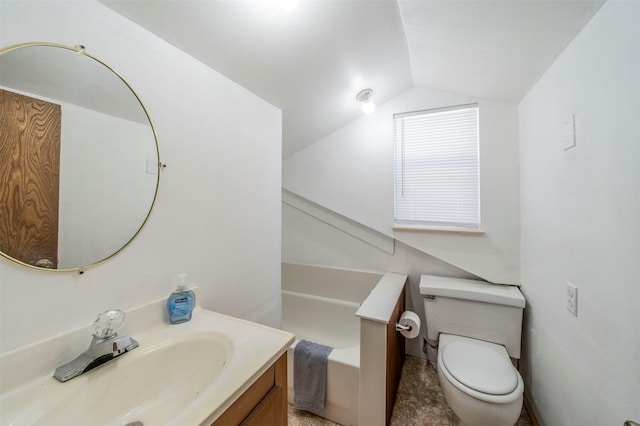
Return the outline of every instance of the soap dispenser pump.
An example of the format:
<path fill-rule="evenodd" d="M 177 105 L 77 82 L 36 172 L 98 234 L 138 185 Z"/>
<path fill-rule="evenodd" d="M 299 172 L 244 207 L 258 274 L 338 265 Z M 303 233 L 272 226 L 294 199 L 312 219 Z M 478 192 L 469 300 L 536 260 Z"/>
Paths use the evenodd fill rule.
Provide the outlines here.
<path fill-rule="evenodd" d="M 177 324 L 189 321 L 191 319 L 193 310 L 195 305 L 195 295 L 193 291 L 188 288 L 188 274 L 184 273 L 178 274 L 179 282 L 177 288 L 169 297 L 167 301 L 167 308 L 171 325 L 172 324 Z"/>

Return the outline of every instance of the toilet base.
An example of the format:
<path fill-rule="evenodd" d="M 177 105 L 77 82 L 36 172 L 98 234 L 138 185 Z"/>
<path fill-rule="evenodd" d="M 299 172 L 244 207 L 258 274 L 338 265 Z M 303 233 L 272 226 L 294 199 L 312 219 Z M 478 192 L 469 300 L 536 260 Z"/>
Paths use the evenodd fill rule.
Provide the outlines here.
<path fill-rule="evenodd" d="M 499 404 L 482 401 L 464 393 L 449 382 L 442 372 L 438 365 L 437 371 L 440 385 L 442 389 L 448 404 L 454 413 L 454 425 L 461 426 L 513 426 L 517 421 L 521 413 L 523 401 L 523 396 L 521 395 L 515 400 L 509 403 Z"/>

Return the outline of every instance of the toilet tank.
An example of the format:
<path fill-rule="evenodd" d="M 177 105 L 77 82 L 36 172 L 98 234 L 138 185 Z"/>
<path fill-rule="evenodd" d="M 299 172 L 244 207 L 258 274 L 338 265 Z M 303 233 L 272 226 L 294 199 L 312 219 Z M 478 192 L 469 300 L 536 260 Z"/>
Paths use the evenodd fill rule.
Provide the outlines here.
<path fill-rule="evenodd" d="M 434 346 L 438 341 L 440 333 L 452 334 L 487 341 L 505 346 L 511 358 L 520 359 L 522 321 L 525 299 L 517 286 L 493 284 L 481 281 L 426 275 L 422 275 L 420 282 L 420 292 L 423 297 L 426 317 L 427 340 Z"/>

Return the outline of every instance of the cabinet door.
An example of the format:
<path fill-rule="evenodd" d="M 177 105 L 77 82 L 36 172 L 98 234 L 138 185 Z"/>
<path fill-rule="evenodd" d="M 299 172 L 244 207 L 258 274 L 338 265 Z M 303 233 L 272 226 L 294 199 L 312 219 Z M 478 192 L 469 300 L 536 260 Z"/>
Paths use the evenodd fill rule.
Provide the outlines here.
<path fill-rule="evenodd" d="M 286 411 L 284 417 L 281 409 L 283 398 L 285 398 L 285 394 L 282 386 L 276 384 L 272 389 L 241 424 L 243 426 L 262 426 L 266 425 L 283 426 L 287 424 L 286 415 Z"/>
<path fill-rule="evenodd" d="M 213 422 L 212 426 L 287 426 L 288 421 L 287 400 L 287 351 L 283 355 L 226 410 L 217 420 Z"/>

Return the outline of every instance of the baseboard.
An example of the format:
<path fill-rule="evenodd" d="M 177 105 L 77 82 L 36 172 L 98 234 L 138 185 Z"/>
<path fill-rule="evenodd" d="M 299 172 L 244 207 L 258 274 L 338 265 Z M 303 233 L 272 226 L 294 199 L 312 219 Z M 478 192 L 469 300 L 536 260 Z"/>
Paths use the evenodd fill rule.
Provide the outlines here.
<path fill-rule="evenodd" d="M 524 393 L 524 405 L 527 412 L 531 421 L 531 425 L 534 426 L 540 426 L 540 423 L 539 423 L 536 415 L 535 412 L 536 411 L 530 401 L 526 391 Z"/>

